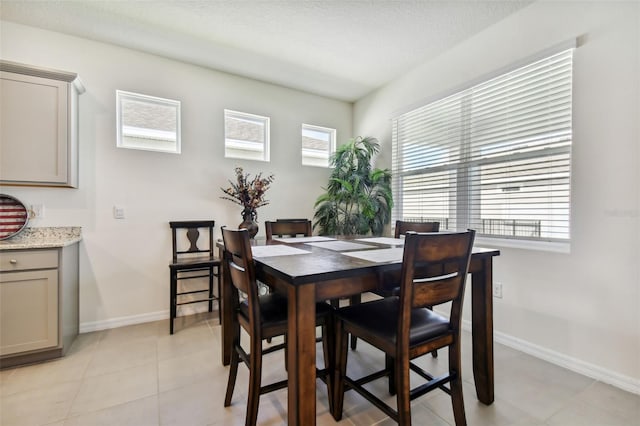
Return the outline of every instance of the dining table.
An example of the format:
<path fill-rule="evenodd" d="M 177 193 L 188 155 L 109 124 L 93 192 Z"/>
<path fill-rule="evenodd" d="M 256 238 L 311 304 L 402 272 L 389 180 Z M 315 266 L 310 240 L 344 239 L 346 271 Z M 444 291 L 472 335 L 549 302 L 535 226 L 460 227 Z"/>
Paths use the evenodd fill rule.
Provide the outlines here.
<path fill-rule="evenodd" d="M 252 240 L 252 249 L 256 270 L 256 278 L 276 291 L 286 294 L 288 298 L 287 370 L 288 374 L 288 398 L 287 415 L 289 425 L 316 425 L 316 355 L 315 302 L 359 295 L 381 288 L 390 274 L 398 274 L 402 266 L 403 239 L 383 237 L 329 236 L 304 237 L 276 238 L 269 240 Z M 478 247 L 474 245 L 470 262 L 471 318 L 473 374 L 477 397 L 480 402 L 488 405 L 494 402 L 493 313 L 492 297 L 493 271 L 493 258 L 500 255 L 500 250 Z M 231 293 L 223 281 L 229 279 L 227 265 L 223 264 L 221 276 L 221 306 L 222 364 L 229 365 L 233 344 L 234 313 L 231 308 Z M 220 241 L 218 245 L 221 259 L 224 247 Z"/>

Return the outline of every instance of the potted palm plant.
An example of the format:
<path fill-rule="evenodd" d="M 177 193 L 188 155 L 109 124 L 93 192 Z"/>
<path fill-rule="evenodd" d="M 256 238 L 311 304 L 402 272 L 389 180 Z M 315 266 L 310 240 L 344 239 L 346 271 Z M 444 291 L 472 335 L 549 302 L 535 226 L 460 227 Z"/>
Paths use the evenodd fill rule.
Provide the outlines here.
<path fill-rule="evenodd" d="M 321 235 L 381 235 L 385 225 L 390 222 L 393 201 L 391 187 L 391 174 L 388 169 L 378 169 L 372 167 L 372 158 L 379 152 L 380 146 L 378 140 L 372 137 L 356 137 L 338 148 L 331 158 L 331 164 L 333 168 L 326 191 L 316 200 L 313 227 L 318 230 Z"/>

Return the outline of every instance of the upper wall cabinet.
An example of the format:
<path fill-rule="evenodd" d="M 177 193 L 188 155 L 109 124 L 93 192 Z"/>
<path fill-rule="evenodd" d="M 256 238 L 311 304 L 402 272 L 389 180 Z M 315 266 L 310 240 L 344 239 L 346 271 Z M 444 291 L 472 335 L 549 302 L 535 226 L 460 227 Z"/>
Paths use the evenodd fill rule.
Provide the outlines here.
<path fill-rule="evenodd" d="M 78 97 L 85 90 L 76 73 L 39 68 L 7 61 L 0 61 L 0 184 L 7 185 L 48 186 L 78 188 Z"/>

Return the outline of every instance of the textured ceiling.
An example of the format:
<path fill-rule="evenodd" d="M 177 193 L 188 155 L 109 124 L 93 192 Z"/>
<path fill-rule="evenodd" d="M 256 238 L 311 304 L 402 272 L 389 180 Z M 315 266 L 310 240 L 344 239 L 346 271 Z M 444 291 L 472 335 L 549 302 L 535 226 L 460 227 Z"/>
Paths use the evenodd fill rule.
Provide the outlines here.
<path fill-rule="evenodd" d="M 0 15 L 2 19 L 141 50 L 191 63 L 347 101 L 354 101 L 398 76 L 410 67 L 434 57 L 529 4 L 531 0 L 481 1 L 375 0 L 150 0 L 126 1 L 74 0 L 0 0 Z"/>

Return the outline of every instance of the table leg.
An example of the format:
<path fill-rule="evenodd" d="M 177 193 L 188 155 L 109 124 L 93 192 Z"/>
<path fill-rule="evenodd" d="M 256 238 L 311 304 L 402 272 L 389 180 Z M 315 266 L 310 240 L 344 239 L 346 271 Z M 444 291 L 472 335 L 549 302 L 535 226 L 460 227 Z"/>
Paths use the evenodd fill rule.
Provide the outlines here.
<path fill-rule="evenodd" d="M 472 295 L 472 331 L 473 353 L 473 370 L 477 396 L 482 403 L 489 405 L 494 402 L 494 373 L 493 340 L 492 273 L 492 257 L 472 261 L 471 274 L 472 281 L 471 285 Z"/>
<path fill-rule="evenodd" d="M 287 337 L 288 351 L 288 425 L 311 426 L 316 425 L 316 351 L 315 328 L 316 321 L 315 316 L 315 287 L 312 283 L 308 285 L 291 286 L 288 291 L 288 333 Z"/>

